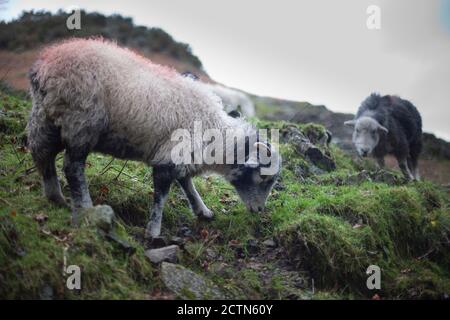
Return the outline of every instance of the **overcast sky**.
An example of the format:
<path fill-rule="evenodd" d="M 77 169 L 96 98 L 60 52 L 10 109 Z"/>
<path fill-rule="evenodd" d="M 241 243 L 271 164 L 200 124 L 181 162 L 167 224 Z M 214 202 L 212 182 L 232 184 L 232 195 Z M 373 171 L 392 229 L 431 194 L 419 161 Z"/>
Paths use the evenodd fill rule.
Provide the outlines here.
<path fill-rule="evenodd" d="M 333 111 L 355 112 L 361 101 L 373 90 L 385 94 L 397 94 L 412 101 L 422 113 L 425 129 L 450 140 L 450 0 L 280 0 L 272 1 L 250 0 L 181 0 L 141 1 L 78 0 L 60 1 L 35 0 L 17 1 L 12 0 L 1 14 L 3 18 L 10 19 L 18 16 L 23 9 L 43 9 L 54 11 L 75 5 L 88 11 L 98 11 L 105 14 L 117 13 L 132 17 L 136 24 L 161 27 L 178 40 L 190 44 L 194 52 L 201 60 L 207 73 L 216 81 L 256 94 L 323 104 Z M 367 15 L 366 10 L 369 5 L 378 5 L 381 10 L 381 30 L 369 30 L 366 25 Z"/>

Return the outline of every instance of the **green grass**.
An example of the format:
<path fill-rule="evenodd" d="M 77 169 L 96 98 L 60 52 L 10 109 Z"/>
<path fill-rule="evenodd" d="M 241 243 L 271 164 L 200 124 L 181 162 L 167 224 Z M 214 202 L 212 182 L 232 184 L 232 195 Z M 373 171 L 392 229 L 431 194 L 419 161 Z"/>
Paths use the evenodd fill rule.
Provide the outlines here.
<path fill-rule="evenodd" d="M 361 175 L 360 170 L 374 170 L 373 164 L 356 162 L 334 146 L 328 150 L 338 166 L 336 171 L 318 176 L 310 172 L 309 163 L 288 144 L 280 144 L 284 165 L 279 188 L 273 190 L 267 204 L 267 210 L 260 214 L 248 213 L 231 186 L 218 176 L 196 177 L 194 181 L 207 206 L 215 212 L 215 219 L 209 222 L 199 221 L 193 216 L 180 189 L 173 187 L 164 212 L 162 234 L 168 237 L 176 235 L 182 226 L 187 226 L 193 234 L 180 256 L 180 264 L 215 281 L 230 297 L 272 299 L 299 298 L 311 299 L 370 298 L 374 293 L 365 287 L 367 266 L 374 264 L 382 268 L 382 289 L 376 292 L 384 298 L 441 298 L 450 291 L 450 259 L 449 240 L 450 230 L 449 195 L 430 182 L 404 184 L 397 173 L 387 172 L 395 183 L 373 182 Z M 38 174 L 34 170 L 30 155 L 24 147 L 24 130 L 31 103 L 25 99 L 0 92 L 0 298 L 41 298 L 46 289 L 51 288 L 54 298 L 85 299 L 146 299 L 155 291 L 164 290 L 157 270 L 145 259 L 142 238 L 152 200 L 152 169 L 140 163 L 122 161 L 94 153 L 88 157 L 87 173 L 92 198 L 96 204 L 110 204 L 118 217 L 117 233 L 137 248 L 137 252 L 130 257 L 113 243 L 105 239 L 92 227 L 73 228 L 70 224 L 70 210 L 51 205 L 42 195 Z M 63 272 L 65 247 L 67 263 L 82 266 L 82 288 L 79 292 L 66 289 Z M 249 239 L 261 241 L 273 237 L 279 244 L 277 256 L 264 252 L 254 255 L 247 251 L 246 244 Z M 286 123 L 254 120 L 260 128 L 282 128 Z M 306 134 L 321 132 L 323 128 L 316 125 L 297 126 Z M 64 193 L 68 195 L 67 185 L 61 173 L 62 160 L 58 158 L 57 165 Z M 48 217 L 46 221 L 37 222 L 40 213 Z M 297 276 L 305 280 L 302 285 L 295 284 Z"/>

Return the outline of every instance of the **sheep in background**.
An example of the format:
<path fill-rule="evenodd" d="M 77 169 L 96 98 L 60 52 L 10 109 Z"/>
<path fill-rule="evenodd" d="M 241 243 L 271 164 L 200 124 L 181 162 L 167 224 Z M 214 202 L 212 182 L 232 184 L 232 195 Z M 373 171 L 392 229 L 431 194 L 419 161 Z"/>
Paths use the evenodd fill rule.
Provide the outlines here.
<path fill-rule="evenodd" d="M 207 86 L 217 95 L 221 98 L 225 110 L 228 114 L 234 111 L 240 111 L 244 117 L 251 117 L 255 116 L 255 107 L 253 103 L 249 97 L 245 93 L 235 90 L 226 87 L 218 84 L 204 84 Z"/>
<path fill-rule="evenodd" d="M 245 145 L 246 158 L 257 159 L 256 163 L 203 164 L 173 165 L 171 151 L 178 142 L 170 140 L 175 130 L 182 128 L 193 133 L 195 121 L 201 121 L 203 129 L 217 129 L 223 134 L 228 129 L 240 128 L 243 132 L 232 146 L 233 152 L 242 146 L 241 142 L 250 137 L 257 139 L 256 129 L 241 119 L 234 119 L 226 114 L 217 96 L 200 83 L 181 76 L 173 70 L 152 63 L 148 60 L 130 51 L 103 40 L 72 39 L 44 49 L 30 71 L 32 109 L 27 127 L 29 148 L 37 168 L 42 176 L 45 195 L 54 202 L 65 204 L 56 172 L 55 156 L 65 148 L 64 171 L 71 192 L 73 220 L 76 224 L 80 210 L 93 206 L 84 172 L 87 157 L 90 152 L 98 152 L 111 155 L 118 158 L 142 161 L 153 167 L 154 202 L 146 233 L 147 238 L 160 235 L 162 212 L 172 182 L 177 181 L 184 191 L 193 210 L 200 217 L 211 218 L 213 214 L 204 204 L 193 184 L 192 177 L 208 170 L 220 173 L 233 185 L 249 210 L 258 212 L 262 209 L 279 172 L 280 157 L 267 142 L 258 142 L 258 157 Z M 274 166 L 278 170 L 272 175 L 261 175 L 259 170 L 264 165 L 259 162 L 259 148 L 266 149 Z M 193 154 L 208 142 L 194 140 Z"/>
<path fill-rule="evenodd" d="M 215 84 L 205 83 L 202 82 L 202 84 L 216 94 L 222 101 L 225 110 L 230 116 L 235 117 L 239 117 L 239 113 L 246 117 L 251 117 L 255 116 L 255 108 L 254 104 L 250 98 L 244 93 L 224 86 L 219 84 Z M 199 80 L 198 76 L 189 71 L 187 71 L 182 73 L 183 76 L 194 80 Z"/>
<path fill-rule="evenodd" d="M 395 96 L 388 95 L 384 96 L 373 93 L 363 101 L 354 120 L 346 121 L 345 125 L 354 126 L 353 138 L 353 142 L 360 156 L 365 157 L 371 154 L 376 158 L 380 168 L 384 167 L 384 159 L 385 155 L 390 154 L 394 155 L 404 176 L 409 180 L 420 179 L 418 167 L 418 161 L 422 146 L 422 122 L 421 117 L 415 106 L 410 102 Z"/>

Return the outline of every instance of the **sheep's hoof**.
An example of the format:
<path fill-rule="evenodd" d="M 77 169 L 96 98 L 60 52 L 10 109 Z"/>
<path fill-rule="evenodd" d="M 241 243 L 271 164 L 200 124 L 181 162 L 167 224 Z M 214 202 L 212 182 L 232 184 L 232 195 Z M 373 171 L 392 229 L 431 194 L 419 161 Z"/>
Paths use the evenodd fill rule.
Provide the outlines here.
<path fill-rule="evenodd" d="M 146 228 L 145 231 L 144 238 L 147 240 L 151 240 L 160 236 L 160 227 L 159 227 L 150 223 L 148 223 Z"/>
<path fill-rule="evenodd" d="M 206 208 L 201 210 L 200 210 L 197 212 L 196 213 L 198 217 L 198 218 L 202 219 L 209 220 L 213 219 L 214 215 L 214 213 L 210 210 Z"/>

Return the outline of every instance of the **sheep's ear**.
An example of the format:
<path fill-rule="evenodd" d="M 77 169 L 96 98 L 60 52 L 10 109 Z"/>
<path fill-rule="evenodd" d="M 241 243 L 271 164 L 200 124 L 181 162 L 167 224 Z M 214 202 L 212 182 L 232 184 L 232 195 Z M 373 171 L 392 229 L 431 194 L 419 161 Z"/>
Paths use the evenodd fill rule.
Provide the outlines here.
<path fill-rule="evenodd" d="M 386 134 L 389 133 L 389 130 L 385 127 L 381 125 L 379 125 L 378 128 L 380 130 L 386 133 Z"/>
<path fill-rule="evenodd" d="M 348 120 L 350 121 L 346 121 L 345 120 L 344 125 L 353 127 L 354 125 L 355 127 L 356 121 L 357 120 Z"/>

